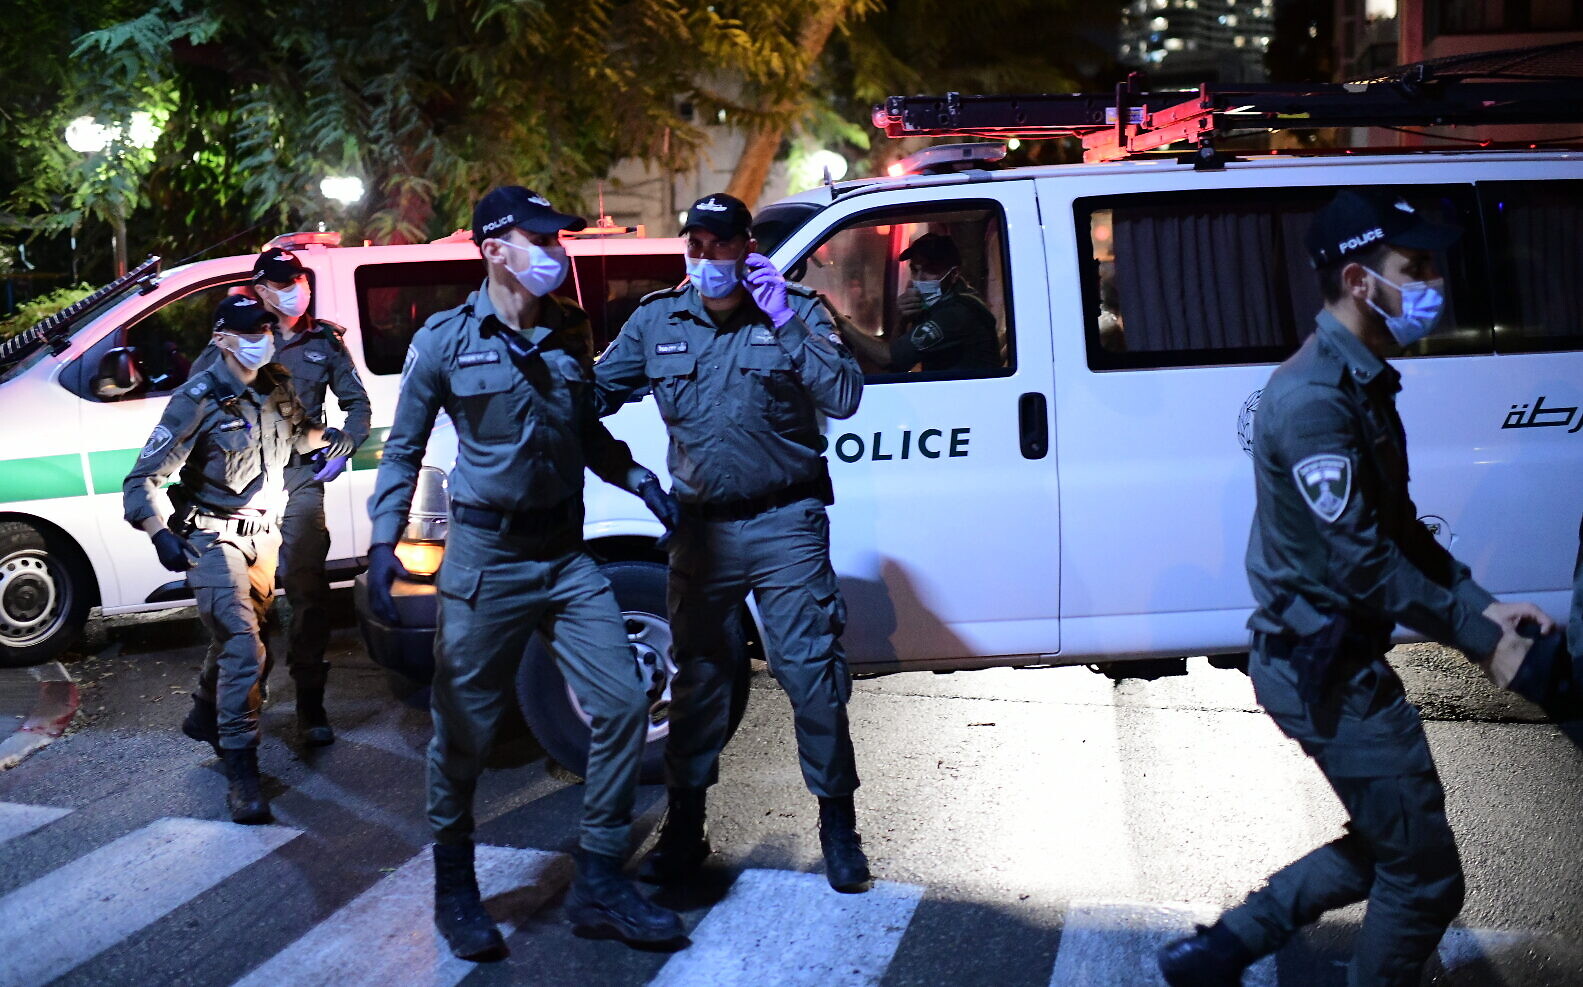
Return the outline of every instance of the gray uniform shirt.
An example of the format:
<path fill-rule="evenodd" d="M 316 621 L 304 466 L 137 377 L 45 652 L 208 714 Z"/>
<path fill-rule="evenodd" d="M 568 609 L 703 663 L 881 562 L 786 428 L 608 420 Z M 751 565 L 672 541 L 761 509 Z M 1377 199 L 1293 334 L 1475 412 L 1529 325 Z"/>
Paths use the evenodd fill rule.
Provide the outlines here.
<path fill-rule="evenodd" d="M 286 500 L 284 470 L 293 452 L 307 452 L 309 420 L 295 398 L 288 373 L 273 363 L 265 366 L 252 386 L 244 385 L 234 376 L 212 342 L 200 357 L 206 365 L 173 394 L 122 488 L 125 519 L 136 528 L 149 517 L 168 519 L 172 511 L 160 487 L 179 469 L 181 485 L 196 506 L 208 513 L 224 517 L 244 515 L 278 519 Z"/>
<path fill-rule="evenodd" d="M 413 338 L 406 359 L 394 421 L 387 436 L 370 507 L 373 544 L 397 542 L 406 523 L 416 479 L 435 418 L 442 408 L 454 420 L 458 441 L 458 460 L 447 481 L 452 502 L 508 512 L 550 508 L 582 494 L 585 465 L 606 481 L 633 492 L 650 473 L 633 461 L 627 445 L 613 438 L 596 417 L 588 368 L 550 337 L 574 335 L 586 318 L 581 309 L 550 296 L 543 299 L 539 325 L 523 336 L 532 344 L 546 343 L 530 379 L 516 366 L 500 333 L 515 333 L 496 316 L 485 283 L 460 306 L 432 316 Z"/>
<path fill-rule="evenodd" d="M 1319 632 L 1329 615 L 1345 614 L 1369 629 L 1387 631 L 1397 622 L 1481 659 L 1491 654 L 1501 635 L 1498 625 L 1481 615 L 1494 598 L 1473 580 L 1469 570 L 1446 551 L 1420 521 L 1408 491 L 1409 476 L 1405 433 L 1394 403 L 1401 377 L 1328 313 L 1320 313 L 1317 331 L 1271 375 L 1255 416 L 1253 447 L 1257 504 L 1246 560 L 1250 583 L 1258 606 L 1248 625 L 1258 632 L 1304 636 Z"/>
<path fill-rule="evenodd" d="M 322 320 L 304 321 L 305 331 L 297 333 L 289 342 L 283 341 L 283 332 L 275 332 L 276 350 L 274 361 L 290 372 L 293 388 L 309 420 L 322 423 L 327 392 L 333 392 L 345 417 L 342 430 L 360 447 L 370 433 L 371 404 L 359 374 L 342 340 L 344 330 L 333 323 Z M 219 351 L 208 347 L 194 363 L 193 374 L 213 363 Z"/>
<path fill-rule="evenodd" d="M 648 295 L 595 366 L 600 414 L 614 413 L 637 388 L 651 386 L 669 433 L 668 463 L 676 496 L 684 502 L 719 503 L 761 496 L 823 476 L 818 412 L 837 419 L 849 418 L 858 408 L 863 382 L 861 370 L 834 330 L 828 311 L 810 289 L 788 284 L 788 297 L 795 316 L 778 330 L 750 299 L 720 326 L 714 322 L 695 287 L 689 284 Z"/>

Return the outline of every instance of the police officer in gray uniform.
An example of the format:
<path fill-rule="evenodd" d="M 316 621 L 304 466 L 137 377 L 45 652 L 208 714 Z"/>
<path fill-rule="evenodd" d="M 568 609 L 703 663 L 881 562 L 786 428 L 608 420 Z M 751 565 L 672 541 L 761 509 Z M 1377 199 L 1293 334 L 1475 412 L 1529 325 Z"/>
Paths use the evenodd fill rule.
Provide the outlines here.
<path fill-rule="evenodd" d="M 505 956 L 504 942 L 481 903 L 474 868 L 472 797 L 518 665 L 534 631 L 542 631 L 591 726 L 578 875 L 564 906 L 576 932 L 639 944 L 672 943 L 684 935 L 678 916 L 645 900 L 622 874 L 648 717 L 647 694 L 613 592 L 582 544 L 584 468 L 640 496 L 663 522 L 674 523 L 675 506 L 652 473 L 634 463 L 627 447 L 610 436 L 595 414 L 588 366 L 560 348 L 558 340 L 574 336 L 587 319 L 581 310 L 552 296 L 569 269 L 559 233 L 586 225 L 526 189 L 514 186 L 493 189 L 476 204 L 472 227 L 489 275 L 462 306 L 434 315 L 413 338 L 370 509 L 373 528 L 369 578 L 370 608 L 387 623 L 400 624 L 389 589 L 404 572 L 393 551 L 407 518 L 421 461 L 437 414 L 443 409 L 454 421 L 460 450 L 449 478 L 450 522 L 445 557 L 437 576 L 439 619 L 432 698 L 434 736 L 428 750 L 428 815 L 435 834 L 436 923 L 456 956 L 487 961 Z"/>
<path fill-rule="evenodd" d="M 859 407 L 862 374 L 813 292 L 785 282 L 750 237 L 751 214 L 740 200 L 717 193 L 696 201 L 686 216 L 688 283 L 647 296 L 595 367 L 602 413 L 612 413 L 639 387 L 652 386 L 670 436 L 668 460 L 683 518 L 671 542 L 668 602 L 678 674 L 673 685 L 666 759 L 670 807 L 659 842 L 646 859 L 639 876 L 656 884 L 684 879 L 711 853 L 705 828 L 705 791 L 717 781 L 719 757 L 728 731 L 737 620 L 746 592 L 754 593 L 764 625 L 771 668 L 791 700 L 804 780 L 819 800 L 821 840 L 830 884 L 843 892 L 866 890 L 870 872 L 856 832 L 853 794 L 859 783 L 847 719 L 850 677 L 839 639 L 847 616 L 830 561 L 826 507 L 833 499 L 826 463 L 820 454 L 819 414 L 846 419 Z"/>
<path fill-rule="evenodd" d="M 1313 757 L 1351 817 L 1345 835 L 1291 864 L 1212 926 L 1160 949 L 1159 968 L 1172 985 L 1237 984 L 1249 963 L 1280 948 L 1296 931 L 1331 909 L 1368 900 L 1347 979 L 1350 987 L 1418 984 L 1422 966 L 1463 904 L 1464 880 L 1441 785 L 1420 719 L 1384 656 L 1397 623 L 1464 651 L 1500 686 L 1507 687 L 1531 644 L 1517 626 L 1531 620 L 1547 631 L 1554 623 L 1531 603 L 1499 603 L 1431 536 L 1409 498 L 1406 438 L 1395 404 L 1401 376 L 1382 359 L 1433 331 L 1445 301 L 1435 253 L 1453 244 L 1460 231 L 1427 221 L 1404 200 L 1377 190 L 1343 190 L 1315 216 L 1307 241 L 1325 301 L 1316 332 L 1274 372 L 1262 395 L 1254 427 L 1254 465 L 1257 505 L 1246 561 L 1255 601 L 1250 673 L 1258 700 L 1281 730 Z"/>
<path fill-rule="evenodd" d="M 329 632 L 329 582 L 325 568 L 330 542 L 324 511 L 324 484 L 342 474 L 350 459 L 350 453 L 336 457 L 294 455 L 286 473 L 288 498 L 281 525 L 282 544 L 279 577 L 291 609 L 286 662 L 296 686 L 296 718 L 300 739 L 309 746 L 325 746 L 335 739 L 323 705 L 328 665 L 324 658 Z M 280 247 L 263 250 L 253 266 L 252 286 L 256 296 L 277 320 L 275 360 L 288 371 L 304 412 L 311 421 L 323 422 L 327 391 L 334 394 L 344 415 L 343 433 L 351 440 L 353 454 L 370 433 L 371 405 L 355 365 L 342 340 L 344 330 L 333 323 L 308 317 L 312 291 L 307 271 L 294 254 Z M 266 687 L 271 663 L 267 658 L 262 686 Z M 201 369 L 211 357 L 205 354 L 194 368 Z"/>
<path fill-rule="evenodd" d="M 916 366 L 923 372 L 992 370 L 1003 366 L 995 316 L 967 284 L 962 275 L 960 251 L 951 236 L 927 232 L 917 237 L 897 259 L 908 263 L 911 280 L 897 302 L 905 325 L 895 339 L 886 341 L 859 330 L 844 319 L 836 320 L 845 341 L 857 352 L 884 371 L 904 373 Z"/>
<path fill-rule="evenodd" d="M 224 762 L 230 782 L 228 805 L 234 822 L 261 822 L 270 816 L 260 788 L 257 757 L 260 672 L 265 655 L 259 628 L 271 604 L 280 538 L 278 524 L 286 502 L 285 473 L 290 456 L 323 447 L 332 456 L 349 454 L 353 442 L 342 432 L 313 425 L 296 399 L 287 371 L 272 362 L 274 316 L 256 299 L 229 295 L 216 310 L 211 358 L 173 395 L 123 486 L 126 521 L 150 534 L 162 565 L 174 572 L 186 572 L 201 619 L 213 639 L 194 693 L 194 716 L 201 726 L 195 738 L 211 743 Z M 160 488 L 179 469 L 180 481 L 167 496 Z"/>

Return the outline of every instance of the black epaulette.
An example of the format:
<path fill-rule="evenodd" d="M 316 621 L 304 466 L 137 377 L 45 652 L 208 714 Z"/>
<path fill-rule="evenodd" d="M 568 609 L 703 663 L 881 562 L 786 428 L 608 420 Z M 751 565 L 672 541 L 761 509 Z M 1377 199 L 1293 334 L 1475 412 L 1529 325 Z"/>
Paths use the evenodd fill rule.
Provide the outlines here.
<path fill-rule="evenodd" d="M 667 297 L 676 297 L 684 293 L 687 288 L 688 282 L 685 281 L 670 288 L 662 289 L 652 292 L 642 297 L 639 302 L 639 307 L 654 300 Z"/>
<path fill-rule="evenodd" d="M 314 328 L 315 333 L 329 340 L 336 350 L 344 350 L 344 337 L 348 330 L 343 326 L 328 319 L 316 319 Z"/>

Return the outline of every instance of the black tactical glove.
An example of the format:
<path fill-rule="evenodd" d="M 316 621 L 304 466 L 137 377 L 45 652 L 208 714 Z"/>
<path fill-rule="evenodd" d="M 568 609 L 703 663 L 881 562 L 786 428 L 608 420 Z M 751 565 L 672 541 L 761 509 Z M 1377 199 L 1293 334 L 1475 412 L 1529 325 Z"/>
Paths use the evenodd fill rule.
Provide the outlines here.
<path fill-rule="evenodd" d="M 637 493 L 651 512 L 663 525 L 668 533 L 674 531 L 680 519 L 680 506 L 675 496 L 664 490 L 655 476 L 651 474 L 638 488 Z"/>
<path fill-rule="evenodd" d="M 328 427 L 324 429 L 323 438 L 327 445 L 321 450 L 326 460 L 349 456 L 355 451 L 355 444 L 349 436 L 338 428 Z"/>
<path fill-rule="evenodd" d="M 152 536 L 152 541 L 160 562 L 169 571 L 179 573 L 189 570 L 193 564 L 188 554 L 188 542 L 167 529 L 161 529 Z"/>
<path fill-rule="evenodd" d="M 370 608 L 379 619 L 390 626 L 400 626 L 401 621 L 391 593 L 392 585 L 397 578 L 410 579 L 411 575 L 396 556 L 394 545 L 386 543 L 372 545 L 369 552 L 369 563 L 367 577 L 368 603 Z"/>

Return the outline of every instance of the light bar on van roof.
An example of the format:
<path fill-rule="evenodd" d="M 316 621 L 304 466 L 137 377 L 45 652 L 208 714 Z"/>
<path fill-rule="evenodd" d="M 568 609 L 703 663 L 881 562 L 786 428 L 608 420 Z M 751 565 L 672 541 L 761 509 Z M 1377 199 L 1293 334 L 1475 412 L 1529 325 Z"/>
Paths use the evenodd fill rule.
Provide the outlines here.
<path fill-rule="evenodd" d="M 269 241 L 262 249 L 267 250 L 280 248 L 287 249 L 300 249 L 310 247 L 340 247 L 342 236 L 339 231 L 300 231 L 278 235 Z"/>
<path fill-rule="evenodd" d="M 889 166 L 886 173 L 891 177 L 919 174 L 946 172 L 968 167 L 979 166 L 1002 160 L 1007 152 L 1006 144 L 999 142 L 970 142 L 938 145 L 923 149 Z"/>

